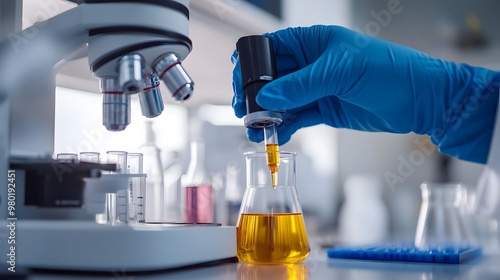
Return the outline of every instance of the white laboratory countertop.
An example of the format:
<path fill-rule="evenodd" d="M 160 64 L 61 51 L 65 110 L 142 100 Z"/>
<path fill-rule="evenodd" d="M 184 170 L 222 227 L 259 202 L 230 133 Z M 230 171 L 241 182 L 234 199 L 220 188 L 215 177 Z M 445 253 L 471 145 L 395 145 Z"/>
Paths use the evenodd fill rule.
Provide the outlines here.
<path fill-rule="evenodd" d="M 228 263 L 211 266 L 162 272 L 136 274 L 123 271 L 113 271 L 92 275 L 67 274 L 47 272 L 30 274 L 27 280 L 81 280 L 85 279 L 128 280 L 167 280 L 171 279 L 180 280 L 186 279 L 193 280 L 199 279 L 208 280 L 222 280 L 293 279 L 297 280 L 350 279 L 402 279 L 409 280 L 416 279 L 421 280 L 444 279 L 500 279 L 500 255 L 490 256 L 484 256 L 459 264 L 440 264 L 397 262 L 366 261 L 334 259 L 327 259 L 326 251 L 319 248 L 313 248 L 309 257 L 302 264 L 288 265 L 254 265 L 241 262 L 237 263 Z"/>

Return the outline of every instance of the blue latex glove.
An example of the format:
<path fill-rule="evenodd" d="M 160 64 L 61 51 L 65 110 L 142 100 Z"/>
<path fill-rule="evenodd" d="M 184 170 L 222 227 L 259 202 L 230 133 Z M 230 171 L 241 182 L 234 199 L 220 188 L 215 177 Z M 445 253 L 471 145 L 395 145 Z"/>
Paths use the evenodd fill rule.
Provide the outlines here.
<path fill-rule="evenodd" d="M 280 145 L 286 143 L 294 132 L 301 128 L 323 123 L 334 127 L 379 132 L 428 134 L 441 151 L 466 160 L 485 163 L 490 145 L 498 98 L 498 92 L 500 76 L 497 72 L 464 64 L 460 65 L 436 59 L 415 50 L 374 38 L 337 26 L 314 26 L 306 28 L 290 28 L 265 35 L 273 40 L 279 77 L 262 88 L 257 96 L 257 103 L 266 110 L 286 111 L 283 124 L 278 128 Z M 233 107 L 237 117 L 243 117 L 246 113 L 238 58 L 236 52 L 232 58 L 235 67 L 233 73 Z M 259 142 L 263 140 L 262 130 L 250 129 L 248 134 L 250 141 Z"/>

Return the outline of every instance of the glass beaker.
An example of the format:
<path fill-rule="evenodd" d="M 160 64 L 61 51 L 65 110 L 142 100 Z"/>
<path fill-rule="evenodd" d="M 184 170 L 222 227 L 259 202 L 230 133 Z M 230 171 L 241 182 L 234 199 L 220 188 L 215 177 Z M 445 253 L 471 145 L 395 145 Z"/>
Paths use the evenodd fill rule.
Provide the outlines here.
<path fill-rule="evenodd" d="M 58 153 L 56 158 L 58 162 L 73 163 L 78 163 L 78 154 L 74 153 Z"/>
<path fill-rule="evenodd" d="M 100 163 L 100 153 L 98 152 L 80 152 L 80 161 L 83 162 Z"/>
<path fill-rule="evenodd" d="M 462 206 L 463 197 L 465 190 L 460 184 L 448 183 L 424 183 L 421 185 L 422 197 L 422 203 L 418 220 L 415 238 L 415 246 L 423 250 L 449 248 L 456 248 L 465 247 L 471 245 L 472 237 L 465 223 Z"/>
<path fill-rule="evenodd" d="M 125 151 L 107 151 L 107 163 L 117 164 L 116 165 L 116 171 L 112 171 L 111 173 L 116 174 L 126 174 L 127 172 L 127 152 Z"/>
<path fill-rule="evenodd" d="M 280 152 L 280 168 L 278 174 L 278 186 L 274 190 L 271 181 L 271 176 L 267 162 L 265 152 L 246 152 L 246 187 L 237 224 L 237 257 L 242 261 L 253 263 L 272 264 L 295 263 L 302 261 L 309 255 L 310 250 L 301 208 L 299 203 L 295 178 L 296 174 L 295 153 L 289 152 Z"/>

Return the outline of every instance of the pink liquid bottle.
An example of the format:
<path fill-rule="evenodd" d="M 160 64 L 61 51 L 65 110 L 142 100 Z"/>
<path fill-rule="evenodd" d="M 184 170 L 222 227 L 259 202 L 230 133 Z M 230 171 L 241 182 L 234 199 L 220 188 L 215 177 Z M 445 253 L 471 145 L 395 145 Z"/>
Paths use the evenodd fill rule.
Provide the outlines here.
<path fill-rule="evenodd" d="M 184 176 L 182 182 L 182 220 L 186 223 L 214 223 L 214 215 L 213 194 L 211 178 L 208 173 L 205 167 L 204 157 L 205 157 L 204 143 L 198 140 L 191 141 L 191 153 L 190 162 L 188 166 L 187 172 Z"/>

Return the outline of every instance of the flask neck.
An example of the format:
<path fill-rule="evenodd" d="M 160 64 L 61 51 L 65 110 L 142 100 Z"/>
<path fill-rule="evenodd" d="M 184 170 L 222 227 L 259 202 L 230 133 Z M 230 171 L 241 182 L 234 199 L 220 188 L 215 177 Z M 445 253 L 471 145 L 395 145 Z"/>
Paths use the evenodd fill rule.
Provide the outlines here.
<path fill-rule="evenodd" d="M 267 159 L 267 152 L 245 152 L 246 162 L 246 186 L 269 186 L 272 191 L 272 181 L 271 174 Z M 296 154 L 291 152 L 280 151 L 280 162 L 278 174 L 278 186 L 289 186 L 295 188 L 296 182 L 296 167 L 295 160 Z"/>
<path fill-rule="evenodd" d="M 428 203 L 433 205 L 444 206 L 456 207 L 460 206 L 464 194 L 463 189 L 460 185 L 456 184 L 424 184 L 421 186 L 422 194 L 422 199 L 424 203 Z"/>
<path fill-rule="evenodd" d="M 210 180 L 209 180 L 205 166 L 204 157 L 205 159 L 205 152 L 204 143 L 200 141 L 191 141 L 191 152 L 190 161 L 187 172 L 186 177 L 187 181 L 186 185 L 191 185 L 210 184 Z"/>
<path fill-rule="evenodd" d="M 204 165 L 205 148 L 203 143 L 199 141 L 193 141 L 192 140 L 191 145 L 190 154 L 191 152 L 190 161 L 190 165 Z"/>

